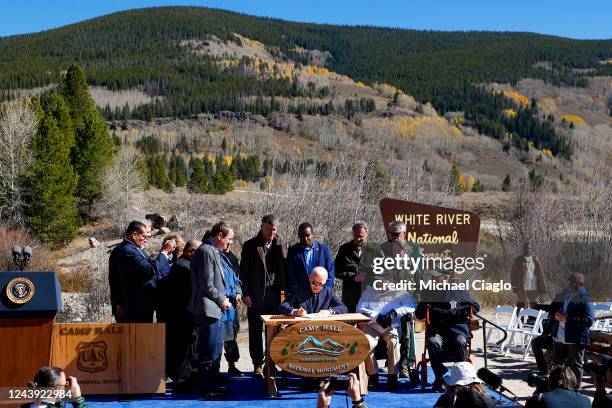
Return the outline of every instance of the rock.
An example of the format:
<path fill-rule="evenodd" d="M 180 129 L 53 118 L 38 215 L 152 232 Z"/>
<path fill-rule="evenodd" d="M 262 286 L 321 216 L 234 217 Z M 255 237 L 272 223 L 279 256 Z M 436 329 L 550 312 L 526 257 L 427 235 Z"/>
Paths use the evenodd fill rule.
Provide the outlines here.
<path fill-rule="evenodd" d="M 163 227 L 159 229 L 158 235 L 162 235 L 169 234 L 171 232 L 170 228 L 166 227 Z"/>
<path fill-rule="evenodd" d="M 177 231 L 179 228 L 179 222 L 177 216 L 174 214 L 166 224 L 166 227 L 173 231 Z"/>
<path fill-rule="evenodd" d="M 152 225 L 151 224 L 152 229 L 158 229 L 165 226 L 166 222 L 164 217 L 159 214 L 155 213 L 151 214 L 147 214 L 145 217 L 146 219 L 151 221 Z"/>
<path fill-rule="evenodd" d="M 101 245 L 99 241 L 94 237 L 90 237 L 89 240 L 90 249 L 91 248 L 95 248 L 100 246 Z"/>

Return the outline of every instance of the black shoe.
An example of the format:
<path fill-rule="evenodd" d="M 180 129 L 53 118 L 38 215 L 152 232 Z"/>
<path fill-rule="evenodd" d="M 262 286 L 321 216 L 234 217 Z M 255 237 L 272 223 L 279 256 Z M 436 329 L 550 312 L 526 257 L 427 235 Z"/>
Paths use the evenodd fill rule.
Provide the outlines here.
<path fill-rule="evenodd" d="M 432 392 L 442 392 L 444 391 L 444 387 L 442 378 L 437 378 L 432 385 Z"/>
<path fill-rule="evenodd" d="M 411 388 L 415 388 L 421 385 L 421 382 L 419 378 L 419 374 L 417 370 L 415 369 L 414 369 L 409 372 L 410 383 L 409 387 Z"/>
<path fill-rule="evenodd" d="M 236 368 L 235 364 L 230 364 L 228 368 L 228 375 L 232 377 L 243 377 L 244 375 L 244 373 L 238 369 Z"/>
<path fill-rule="evenodd" d="M 409 371 L 408 367 L 404 366 L 402 366 L 400 370 L 399 377 L 402 378 L 409 378 L 410 371 Z"/>
<path fill-rule="evenodd" d="M 368 389 L 375 389 L 378 387 L 379 383 L 379 378 L 378 374 L 371 374 L 373 375 L 369 375 L 368 385 Z"/>
<path fill-rule="evenodd" d="M 398 379 L 397 375 L 393 374 L 389 374 L 387 377 L 387 381 L 384 387 L 385 391 L 394 391 L 398 389 Z"/>
<path fill-rule="evenodd" d="M 197 396 L 199 400 L 211 401 L 224 400 L 228 395 L 228 393 L 220 390 L 212 390 L 205 394 L 201 394 Z"/>
<path fill-rule="evenodd" d="M 225 376 L 223 375 L 216 375 L 213 383 L 216 385 L 221 386 L 227 385 L 231 383 L 231 380 Z"/>

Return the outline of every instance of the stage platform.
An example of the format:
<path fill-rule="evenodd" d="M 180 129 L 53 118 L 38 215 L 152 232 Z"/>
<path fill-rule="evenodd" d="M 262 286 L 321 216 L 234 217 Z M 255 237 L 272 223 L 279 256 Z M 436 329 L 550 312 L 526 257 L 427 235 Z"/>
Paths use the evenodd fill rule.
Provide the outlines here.
<path fill-rule="evenodd" d="M 279 387 L 280 397 L 275 399 L 268 398 L 264 388 L 264 381 L 248 375 L 243 377 L 231 379 L 227 387 L 229 391 L 229 396 L 227 400 L 210 402 L 198 400 L 196 394 L 174 394 L 170 388 L 164 396 L 139 396 L 129 401 L 118 401 L 116 397 L 87 397 L 88 407 L 99 408 L 124 407 L 153 407 L 160 406 L 176 408 L 202 407 L 231 408 L 269 407 L 274 408 L 316 408 L 317 394 L 313 391 L 306 391 L 300 387 L 302 379 L 290 376 L 284 381 L 278 377 L 277 383 Z M 369 392 L 365 399 L 370 408 L 382 407 L 387 408 L 399 407 L 404 408 L 413 408 L 432 407 L 441 394 L 432 392 L 429 386 L 424 392 L 419 388 L 409 390 L 408 379 L 400 379 L 399 391 L 391 392 L 384 391 L 383 386 L 386 379 L 385 374 L 381 374 L 379 390 Z M 346 393 L 343 389 L 334 393 L 331 408 L 347 407 Z M 503 397 L 497 407 L 516 407 L 520 406 Z M 496 398 L 500 398 L 496 393 L 490 392 Z M 348 406 L 352 404 L 349 397 Z M 432 372 L 430 378 L 434 378 Z"/>

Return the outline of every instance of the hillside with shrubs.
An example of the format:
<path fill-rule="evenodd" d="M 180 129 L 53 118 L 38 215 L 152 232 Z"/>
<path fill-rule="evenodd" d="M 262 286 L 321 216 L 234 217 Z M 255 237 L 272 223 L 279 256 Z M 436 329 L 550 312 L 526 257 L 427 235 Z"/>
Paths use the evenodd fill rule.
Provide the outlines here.
<path fill-rule="evenodd" d="M 334 252 L 348 238 L 353 221 L 369 222 L 373 241 L 385 239 L 377 203 L 387 197 L 474 210 L 482 216 L 481 250 L 493 254 L 489 276 L 504 278 L 516 242 L 530 238 L 535 246 L 565 239 L 612 241 L 612 63 L 612 41 L 580 41 L 528 33 L 442 32 L 304 24 L 201 8 L 173 7 L 121 12 L 41 33 L 0 38 L 0 244 L 9 249 L 12 241 L 27 242 L 40 247 L 41 259 L 36 268 L 59 270 L 65 290 L 86 294 L 91 314 L 103 316 L 107 306 L 106 259 L 128 222 L 154 212 L 176 220 L 172 226 L 187 239 L 198 238 L 221 217 L 234 225 L 238 236 L 237 248 L 256 231 L 261 214 L 273 212 L 282 220 L 280 234 L 293 243 L 297 225 L 305 220 L 315 224 L 317 238 L 330 244 Z M 149 246 L 155 251 L 163 232 Z"/>

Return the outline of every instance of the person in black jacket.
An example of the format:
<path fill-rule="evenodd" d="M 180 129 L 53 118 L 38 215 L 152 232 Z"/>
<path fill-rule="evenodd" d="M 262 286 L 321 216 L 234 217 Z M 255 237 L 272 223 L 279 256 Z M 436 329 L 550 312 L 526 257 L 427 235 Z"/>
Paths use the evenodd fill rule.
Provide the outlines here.
<path fill-rule="evenodd" d="M 247 314 L 249 330 L 249 350 L 254 369 L 254 375 L 263 378 L 264 351 L 262 338 L 263 324 L 261 320 L 261 315 L 278 313 L 278 309 L 281 302 L 281 293 L 285 288 L 287 250 L 277 233 L 277 218 L 269 213 L 262 218 L 260 229 L 257 235 L 243 244 L 241 255 L 239 275 L 242 286 L 242 301 L 247 307 Z"/>
<path fill-rule="evenodd" d="M 444 359 L 450 361 L 459 362 L 467 360 L 467 340 L 472 336 L 468 325 L 469 321 L 470 311 L 476 312 L 480 311 L 480 306 L 471 296 L 467 290 L 436 290 L 421 292 L 420 300 L 415 313 L 417 318 L 424 320 L 428 309 L 430 320 L 428 330 L 427 348 L 431 365 L 435 375 L 435 380 L 433 384 L 433 390 L 438 391 L 442 389 L 442 378 L 447 370 L 443 364 Z M 436 271 L 432 273 L 435 282 L 447 284 L 449 277 L 448 273 Z"/>
<path fill-rule="evenodd" d="M 361 296 L 362 286 L 367 276 L 372 274 L 374 258 L 384 256 L 382 251 L 379 246 L 367 242 L 368 233 L 366 224 L 361 222 L 353 225 L 352 229 L 353 239 L 350 241 L 340 246 L 334 262 L 336 277 L 343 280 L 342 291 L 342 300 L 347 306 L 349 313 L 354 313 L 358 302 Z"/>
<path fill-rule="evenodd" d="M 334 314 L 342 314 L 347 313 L 347 308 L 337 297 L 332 288 L 325 285 L 328 279 L 328 273 L 326 269 L 320 266 L 313 269 L 309 278 L 309 289 L 302 289 L 293 293 L 283 302 L 279 308 L 279 312 L 283 314 L 299 317 L 309 314 L 317 313 L 321 316 L 326 316 Z"/>
<path fill-rule="evenodd" d="M 158 309 L 158 321 L 166 323 L 166 374 L 175 381 L 187 355 L 188 348 L 191 343 L 194 326 L 193 316 L 188 309 L 190 298 L 192 294 L 190 264 L 194 253 L 201 244 L 200 241 L 191 240 L 186 243 L 182 254 L 173 264 L 169 273 L 160 286 L 159 290 L 162 295 Z"/>
<path fill-rule="evenodd" d="M 612 357 L 602 358 L 602 364 L 607 368 L 605 377 L 599 379 L 599 376 L 595 375 L 595 383 L 596 391 L 593 402 L 592 408 L 608 408 L 612 407 L 612 393 L 606 395 L 606 383 L 608 386 L 612 386 Z"/>
<path fill-rule="evenodd" d="M 127 228 L 124 239 L 117 251 L 116 257 L 111 261 L 121 282 L 121 298 L 122 305 L 116 305 L 121 307 L 124 322 L 135 323 L 153 323 L 154 305 L 154 292 L 159 277 L 167 275 L 170 268 L 169 258 L 176 248 L 176 240 L 169 240 L 164 243 L 158 257 L 154 262 L 146 252 L 143 246 L 148 238 L 148 233 L 145 224 L 137 221 L 132 221 Z"/>
<path fill-rule="evenodd" d="M 583 373 L 583 362 L 586 349 L 590 344 L 590 329 L 595 319 L 592 299 L 584 287 L 584 275 L 580 273 L 572 273 L 568 279 L 569 285 L 567 289 L 556 296 L 551 304 L 550 317 L 554 319 L 552 330 L 552 336 L 554 340 L 552 360 L 555 364 L 570 367 L 575 374 L 578 388 L 580 387 Z"/>

